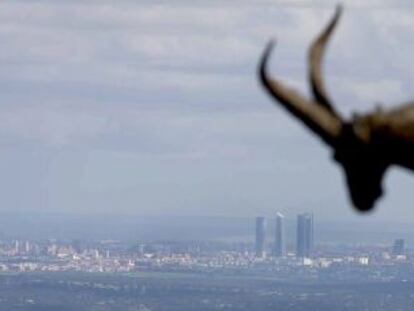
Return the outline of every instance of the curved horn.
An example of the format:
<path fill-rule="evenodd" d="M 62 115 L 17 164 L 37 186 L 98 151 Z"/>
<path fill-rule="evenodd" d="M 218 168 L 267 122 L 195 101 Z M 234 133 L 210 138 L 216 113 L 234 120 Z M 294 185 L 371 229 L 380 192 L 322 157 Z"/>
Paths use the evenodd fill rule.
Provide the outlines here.
<path fill-rule="evenodd" d="M 323 139 L 327 143 L 334 147 L 336 138 L 339 136 L 342 126 L 342 121 L 327 108 L 312 101 L 307 100 L 298 93 L 282 85 L 279 81 L 268 77 L 267 69 L 267 65 L 270 54 L 275 43 L 271 41 L 267 46 L 261 59 L 259 66 L 259 77 L 264 87 L 272 97 L 273 97 L 286 109 L 310 128 L 315 133 Z"/>
<path fill-rule="evenodd" d="M 315 99 L 317 103 L 323 106 L 337 116 L 340 116 L 335 110 L 329 98 L 325 89 L 322 74 L 322 60 L 326 46 L 334 30 L 341 15 L 342 11 L 342 6 L 337 5 L 335 14 L 327 26 L 315 40 L 311 46 L 309 51 L 308 58 L 310 67 L 309 68 L 309 78 L 311 82 L 312 91 Z"/>

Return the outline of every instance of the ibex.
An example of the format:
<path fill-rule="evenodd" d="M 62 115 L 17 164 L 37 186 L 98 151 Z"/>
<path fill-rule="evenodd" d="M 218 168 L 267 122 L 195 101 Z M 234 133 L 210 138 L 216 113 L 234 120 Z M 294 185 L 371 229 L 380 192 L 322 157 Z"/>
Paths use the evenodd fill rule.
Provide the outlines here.
<path fill-rule="evenodd" d="M 327 26 L 311 45 L 308 56 L 309 66 L 309 78 L 313 95 L 313 100 L 309 100 L 293 90 L 288 88 L 279 81 L 268 77 L 267 68 L 268 59 L 274 45 L 272 40 L 266 48 L 260 62 L 258 71 L 260 80 L 267 92 L 282 106 L 294 116 L 300 120 L 314 133 L 333 149 L 333 157 L 343 168 L 353 205 L 360 211 L 367 211 L 373 208 L 376 201 L 382 194 L 382 181 L 385 171 L 392 165 L 398 165 L 413 170 L 414 166 L 414 103 L 409 104 L 386 111 L 379 109 L 372 113 L 360 116 L 354 115 L 351 120 L 344 120 L 334 107 L 325 89 L 322 77 L 321 63 L 327 43 L 340 17 L 342 10 L 341 6 L 338 6 L 334 16 Z"/>

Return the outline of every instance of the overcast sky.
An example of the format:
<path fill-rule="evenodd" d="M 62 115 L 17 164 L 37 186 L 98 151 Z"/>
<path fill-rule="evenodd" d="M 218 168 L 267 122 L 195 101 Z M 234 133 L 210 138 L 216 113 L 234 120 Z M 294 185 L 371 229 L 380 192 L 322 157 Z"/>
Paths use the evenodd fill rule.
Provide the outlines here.
<path fill-rule="evenodd" d="M 272 103 L 256 81 L 256 66 L 264 46 L 271 37 L 278 38 L 278 46 L 272 58 L 271 71 L 308 95 L 306 76 L 306 54 L 308 45 L 333 14 L 336 1 L 79 1 L 12 1 L 0 2 L 0 209 L 18 211 L 97 212 L 148 215 L 212 215 L 239 216 L 272 215 L 278 210 L 292 216 L 301 211 L 314 211 L 319 218 L 353 220 L 362 218 L 350 207 L 340 169 L 331 160 L 331 152 L 297 122 Z M 414 6 L 408 1 L 365 1 L 362 5 L 357 0 L 344 2 L 345 11 L 328 51 L 325 66 L 326 83 L 338 109 L 347 117 L 352 112 L 373 110 L 375 105 L 394 106 L 414 98 Z M 414 222 L 414 175 L 395 167 L 386 176 L 386 197 L 370 217 L 374 220 L 390 218 L 397 221 Z"/>

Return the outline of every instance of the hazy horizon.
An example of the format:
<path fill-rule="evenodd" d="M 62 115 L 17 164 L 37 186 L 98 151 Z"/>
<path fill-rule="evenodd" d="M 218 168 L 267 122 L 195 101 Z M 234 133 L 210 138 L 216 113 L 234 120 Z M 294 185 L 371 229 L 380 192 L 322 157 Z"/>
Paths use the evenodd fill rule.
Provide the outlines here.
<path fill-rule="evenodd" d="M 198 310 L 410 310 L 414 302 L 414 174 L 394 166 L 387 170 L 383 186 L 385 193 L 372 212 L 361 213 L 351 206 L 342 170 L 333 160 L 332 150 L 270 98 L 259 82 L 257 65 L 269 40 L 278 42 L 268 65 L 269 72 L 290 87 L 309 97 L 307 58 L 309 46 L 333 16 L 338 0 L 226 0 L 175 0 L 87 0 L 56 1 L 0 0 L 0 310 L 140 310 Z M 414 67 L 413 56 L 414 3 L 406 0 L 342 0 L 343 14 L 326 52 L 324 66 L 325 86 L 337 112 L 347 121 L 355 113 L 363 114 L 382 106 L 384 110 L 414 100 Z M 363 207 L 370 201 L 359 194 L 358 206 Z M 311 212 L 313 217 L 297 218 L 298 214 Z M 283 221 L 275 222 L 277 212 L 284 214 Z M 266 225 L 255 218 L 266 216 Z"/>
<path fill-rule="evenodd" d="M 255 230 L 255 217 L 233 216 L 157 215 L 114 215 L 100 214 L 52 213 L 46 212 L 38 213 L 28 212 L 19 214 L 14 212 L 6 213 L 0 211 L 0 240 L 15 239 L 41 240 L 50 239 L 70 240 L 77 239 L 97 241 L 98 240 L 114 240 L 127 241 L 135 243 L 149 241 L 165 240 L 170 241 L 204 241 L 253 242 Z M 404 238 L 407 242 L 407 248 L 414 248 L 414 228 L 411 223 L 377 221 L 370 218 L 348 221 L 320 219 L 318 214 L 314 214 L 315 244 L 358 245 L 390 245 L 396 238 Z M 285 221 L 287 232 L 287 239 L 291 245 L 295 245 L 297 214 L 285 214 Z M 265 215 L 267 223 L 267 241 L 273 244 L 275 215 Z"/>

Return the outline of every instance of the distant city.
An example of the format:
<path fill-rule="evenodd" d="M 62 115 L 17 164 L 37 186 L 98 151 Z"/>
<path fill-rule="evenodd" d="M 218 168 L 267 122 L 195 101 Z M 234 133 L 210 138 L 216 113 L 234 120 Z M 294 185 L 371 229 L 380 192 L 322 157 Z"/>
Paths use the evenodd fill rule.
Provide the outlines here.
<path fill-rule="evenodd" d="M 313 218 L 313 214 L 309 213 L 297 215 L 296 247 L 296 257 L 305 258 L 310 258 L 313 250 L 314 239 Z M 286 256 L 286 238 L 284 220 L 283 214 L 277 212 L 275 219 L 275 231 L 273 253 L 274 257 L 282 257 Z M 256 220 L 256 246 L 255 244 L 256 257 L 266 257 L 266 219 L 263 217 L 257 217 Z"/>
<path fill-rule="evenodd" d="M 296 218 L 296 231 L 295 244 L 288 248 L 285 226 L 285 216 L 278 211 L 273 219 L 272 238 L 269 239 L 268 220 L 264 217 L 255 217 L 254 243 L 243 241 L 232 242 L 218 240 L 192 241 L 158 241 L 130 243 L 116 240 L 84 241 L 79 239 L 70 241 L 50 239 L 46 240 L 3 240 L 0 244 L 0 272 L 65 272 L 69 271 L 86 272 L 143 272 L 147 271 L 207 273 L 214 272 L 231 275 L 236 274 L 270 274 L 275 278 L 282 280 L 300 280 L 305 281 L 320 280 L 377 280 L 414 279 L 413 267 L 414 263 L 412 254 L 407 253 L 404 239 L 400 238 L 390 242 L 389 246 L 321 245 L 314 238 L 314 215 L 310 213 L 299 214 Z"/>
<path fill-rule="evenodd" d="M 136 236 L 128 240 L 103 239 L 7 238 L 4 234 L 0 244 L 0 301 L 5 310 L 165 310 L 369 310 L 409 310 L 414 303 L 414 252 L 407 246 L 405 236 L 396 236 L 386 244 L 383 237 L 380 243 L 336 243 L 334 238 L 327 239 L 321 235 L 317 218 L 313 213 L 302 213 L 298 215 L 286 215 L 277 211 L 273 217 L 258 217 L 250 219 L 250 235 L 235 239 L 197 239 L 188 234 L 188 239 L 150 240 Z"/>

